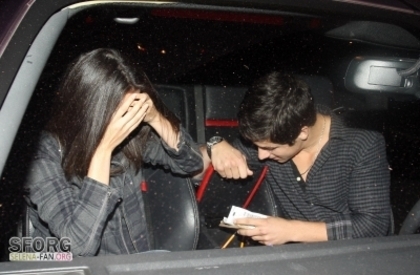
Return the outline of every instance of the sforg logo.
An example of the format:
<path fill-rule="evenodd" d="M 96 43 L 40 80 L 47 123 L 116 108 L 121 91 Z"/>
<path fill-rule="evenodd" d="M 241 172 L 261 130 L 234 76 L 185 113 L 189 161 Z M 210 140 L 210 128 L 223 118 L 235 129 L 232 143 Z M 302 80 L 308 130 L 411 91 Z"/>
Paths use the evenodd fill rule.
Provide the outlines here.
<path fill-rule="evenodd" d="M 72 261 L 73 257 L 71 250 L 71 242 L 70 238 L 64 237 L 59 239 L 54 237 L 48 237 L 44 238 L 38 237 L 33 238 L 31 237 L 12 237 L 9 241 L 9 260 L 12 261 Z"/>

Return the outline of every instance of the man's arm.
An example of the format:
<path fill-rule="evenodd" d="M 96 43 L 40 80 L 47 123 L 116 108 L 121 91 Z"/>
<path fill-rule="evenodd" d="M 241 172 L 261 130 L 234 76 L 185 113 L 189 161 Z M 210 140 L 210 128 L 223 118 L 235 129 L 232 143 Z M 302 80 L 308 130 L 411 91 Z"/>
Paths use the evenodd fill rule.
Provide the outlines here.
<path fill-rule="evenodd" d="M 390 226 L 390 220 L 391 209 L 389 192 L 390 178 L 385 148 L 385 142 L 383 138 L 379 133 L 371 132 L 365 132 L 362 134 L 358 134 L 351 137 L 353 144 L 349 147 L 353 149 L 352 157 L 348 159 L 352 167 L 350 176 L 347 183 L 348 189 L 348 195 L 347 200 L 349 211 L 342 212 L 331 216 L 326 221 L 328 238 L 329 240 L 384 236 L 386 235 Z"/>
<path fill-rule="evenodd" d="M 387 161 L 385 140 L 381 135 L 374 133 L 370 138 L 369 143 L 358 153 L 356 164 L 352 173 L 349 186 L 349 207 L 351 211 L 352 234 L 351 238 L 385 236 L 389 228 L 391 209 L 389 189 L 390 187 L 390 177 L 389 166 Z"/>
<path fill-rule="evenodd" d="M 200 178 L 207 169 L 210 164 L 212 164 L 215 170 L 224 178 L 243 179 L 253 174 L 253 173 L 248 167 L 245 155 L 240 151 L 234 147 L 225 140 L 213 146 L 211 150 L 211 160 L 208 154 L 206 145 L 201 146 L 200 150 L 203 156 L 204 169 L 202 173 L 194 178 Z"/>

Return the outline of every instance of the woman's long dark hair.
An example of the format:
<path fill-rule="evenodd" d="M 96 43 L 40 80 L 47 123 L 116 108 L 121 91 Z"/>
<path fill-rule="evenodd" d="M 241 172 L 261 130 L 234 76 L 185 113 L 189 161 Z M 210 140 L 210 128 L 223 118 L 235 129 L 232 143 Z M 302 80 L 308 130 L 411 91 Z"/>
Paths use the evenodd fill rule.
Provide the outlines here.
<path fill-rule="evenodd" d="M 57 93 L 56 104 L 53 109 L 53 115 L 47 126 L 47 130 L 57 137 L 62 147 L 63 156 L 62 161 L 63 168 L 67 177 L 77 176 L 82 178 L 86 175 L 92 157 L 104 134 L 113 114 L 127 92 L 133 89 L 139 89 L 141 93 L 145 93 L 149 95 L 156 108 L 171 124 L 175 131 L 179 131 L 179 120 L 163 103 L 143 70 L 125 58 L 116 50 L 100 48 L 81 55 L 68 69 Z M 119 147 L 132 165 L 138 170 L 142 164 L 142 151 L 150 134 L 151 126 L 141 124 Z"/>

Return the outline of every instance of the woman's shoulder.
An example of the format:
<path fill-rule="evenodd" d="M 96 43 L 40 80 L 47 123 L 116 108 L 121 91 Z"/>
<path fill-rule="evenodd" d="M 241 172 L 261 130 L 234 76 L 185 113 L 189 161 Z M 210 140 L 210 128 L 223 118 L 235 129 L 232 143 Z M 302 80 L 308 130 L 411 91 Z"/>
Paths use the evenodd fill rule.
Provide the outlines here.
<path fill-rule="evenodd" d="M 37 154 L 52 154 L 57 155 L 61 154 L 61 146 L 59 141 L 57 137 L 52 133 L 48 131 L 42 131 L 39 136 L 37 144 Z"/>
<path fill-rule="evenodd" d="M 48 145 L 51 146 L 58 147 L 59 145 L 58 138 L 52 133 L 48 131 L 44 130 L 40 132 L 38 140 L 38 144 Z"/>

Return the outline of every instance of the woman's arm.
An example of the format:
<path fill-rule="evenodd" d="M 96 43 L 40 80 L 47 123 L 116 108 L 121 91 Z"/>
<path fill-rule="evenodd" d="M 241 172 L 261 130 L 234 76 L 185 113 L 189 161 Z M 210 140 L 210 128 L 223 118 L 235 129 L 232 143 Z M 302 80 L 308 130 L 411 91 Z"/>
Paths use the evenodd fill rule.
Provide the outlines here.
<path fill-rule="evenodd" d="M 176 131 L 169 121 L 161 114 L 156 109 L 148 94 L 140 94 L 141 98 L 145 98 L 145 102 L 149 105 L 144 121 L 152 127 L 157 135 L 153 134 L 151 138 L 147 143 L 145 147 L 145 151 L 143 157 L 144 161 L 153 164 L 159 164 L 171 169 L 171 171 L 178 174 L 189 175 L 195 174 L 203 168 L 203 157 L 196 142 L 192 140 L 191 136 L 181 127 L 179 131 Z"/>
<path fill-rule="evenodd" d="M 150 163 L 153 165 L 162 165 L 166 168 L 171 170 L 174 173 L 184 175 L 194 175 L 203 169 L 203 157 L 197 144 L 186 131 L 182 126 L 179 132 L 179 141 L 177 145 L 177 150 L 169 146 L 163 139 L 159 138 L 156 134 L 152 133 L 151 137 L 146 144 L 143 159 L 146 163 Z"/>
<path fill-rule="evenodd" d="M 26 183 L 30 191 L 29 197 L 32 203 L 36 206 L 35 210 L 38 214 L 40 219 L 48 225 L 48 230 L 56 237 L 67 237 L 71 239 L 72 249 L 72 254 L 80 256 L 93 256 L 97 253 L 101 240 L 101 236 L 108 216 L 114 210 L 117 203 L 122 196 L 119 191 L 90 178 L 86 177 L 82 180 L 78 181 L 68 181 L 61 166 L 61 156 L 57 142 L 50 134 L 43 134 L 35 159 L 31 162 L 30 173 Z"/>
<path fill-rule="evenodd" d="M 88 177 L 104 184 L 109 185 L 111 155 L 114 149 L 145 119 L 151 108 L 154 108 L 150 100 L 145 94 L 135 93 L 128 93 L 124 98 L 120 105 L 115 112 L 109 124 L 101 141 L 92 158 L 87 174 Z"/>
<path fill-rule="evenodd" d="M 173 128 L 171 124 L 162 114 L 157 111 L 153 102 L 147 94 L 143 93 L 139 96 L 145 100 L 145 104 L 149 106 L 145 117 L 144 122 L 148 123 L 156 132 L 169 147 L 178 150 L 178 146 L 180 139 L 180 133 Z"/>

